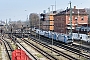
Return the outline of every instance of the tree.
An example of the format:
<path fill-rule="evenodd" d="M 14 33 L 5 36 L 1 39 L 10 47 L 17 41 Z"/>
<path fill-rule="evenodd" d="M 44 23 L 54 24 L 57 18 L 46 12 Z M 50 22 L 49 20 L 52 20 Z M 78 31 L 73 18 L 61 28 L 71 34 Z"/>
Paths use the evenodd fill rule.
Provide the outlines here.
<path fill-rule="evenodd" d="M 31 13 L 29 16 L 29 20 L 31 27 L 38 27 L 39 25 L 39 15 L 35 13 Z"/>

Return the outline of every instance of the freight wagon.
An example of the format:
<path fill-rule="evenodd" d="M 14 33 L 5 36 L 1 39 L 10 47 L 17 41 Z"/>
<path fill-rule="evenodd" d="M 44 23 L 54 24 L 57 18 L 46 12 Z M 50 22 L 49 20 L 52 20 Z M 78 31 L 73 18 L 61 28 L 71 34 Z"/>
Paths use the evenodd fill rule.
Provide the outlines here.
<path fill-rule="evenodd" d="M 36 30 L 35 29 L 36 33 L 48 38 L 52 39 L 66 43 L 73 43 L 72 37 L 70 35 L 62 34 L 50 31 L 45 31 L 37 29 Z"/>
<path fill-rule="evenodd" d="M 85 34 L 77 33 L 72 33 L 72 38 L 75 40 L 82 40 L 86 42 L 90 42 L 90 36 Z"/>

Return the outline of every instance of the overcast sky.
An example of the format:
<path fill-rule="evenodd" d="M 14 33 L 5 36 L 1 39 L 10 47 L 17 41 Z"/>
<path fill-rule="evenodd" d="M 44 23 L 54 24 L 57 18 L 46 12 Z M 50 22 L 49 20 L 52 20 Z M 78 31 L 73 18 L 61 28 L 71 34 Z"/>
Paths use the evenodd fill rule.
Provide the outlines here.
<path fill-rule="evenodd" d="M 8 21 L 10 17 L 12 21 L 15 21 L 20 20 L 25 21 L 27 17 L 27 15 L 29 15 L 31 13 L 40 13 L 44 11 L 42 10 L 44 10 L 48 11 L 48 7 L 52 8 L 51 7 L 51 5 L 55 5 L 55 0 L 0 0 L 0 20 L 6 21 L 5 20 L 7 19 Z M 90 0 L 71 0 L 72 3 L 72 7 L 76 5 L 78 9 L 79 8 L 90 8 Z M 57 8 L 56 6 L 57 11 L 59 9 L 66 9 L 64 8 L 69 7 L 69 2 L 70 0 L 56 0 L 56 4 Z"/>

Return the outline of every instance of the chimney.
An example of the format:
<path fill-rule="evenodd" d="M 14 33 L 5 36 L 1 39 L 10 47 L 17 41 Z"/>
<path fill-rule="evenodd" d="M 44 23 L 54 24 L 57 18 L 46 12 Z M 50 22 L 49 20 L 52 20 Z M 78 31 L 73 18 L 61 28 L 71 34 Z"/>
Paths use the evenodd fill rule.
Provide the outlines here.
<path fill-rule="evenodd" d="M 74 6 L 74 9 L 76 9 L 76 6 Z"/>

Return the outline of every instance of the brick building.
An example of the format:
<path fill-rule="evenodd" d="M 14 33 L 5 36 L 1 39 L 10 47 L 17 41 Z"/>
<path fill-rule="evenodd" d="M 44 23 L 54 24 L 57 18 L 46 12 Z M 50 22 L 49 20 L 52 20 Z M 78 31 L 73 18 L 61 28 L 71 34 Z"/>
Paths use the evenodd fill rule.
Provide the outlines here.
<path fill-rule="evenodd" d="M 59 13 L 55 15 L 54 16 L 54 32 L 65 33 L 69 33 L 70 29 L 71 29 L 70 26 L 70 9 L 66 9 L 66 10 Z M 76 7 L 75 5 L 73 9 L 72 7 L 72 28 L 74 31 L 75 27 L 80 26 L 84 24 L 88 24 L 88 15 L 85 9 L 76 9 Z"/>
<path fill-rule="evenodd" d="M 54 31 L 54 15 L 56 15 L 56 12 L 54 10 L 52 14 L 52 11 L 51 13 L 47 13 L 45 19 L 45 21 L 42 21 L 42 25 L 41 29 L 49 31 Z"/>
<path fill-rule="evenodd" d="M 60 33 L 69 33 L 69 32 L 71 28 L 70 27 L 70 9 L 67 9 L 58 13 L 54 11 L 53 13 L 51 12 L 52 13 L 47 13 L 46 16 L 45 21 L 42 22 L 41 30 L 42 29 L 43 30 L 52 31 Z M 77 9 L 75 5 L 73 9 L 72 7 L 72 28 L 74 31 L 77 26 L 87 25 L 88 23 L 88 15 L 85 9 Z"/>

